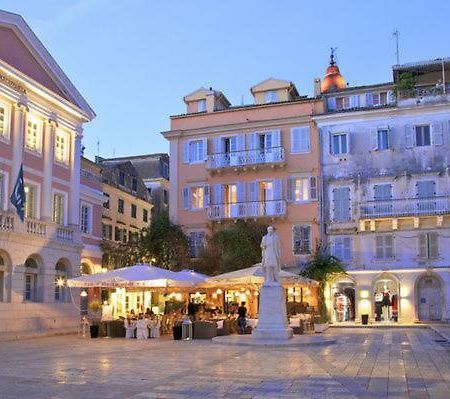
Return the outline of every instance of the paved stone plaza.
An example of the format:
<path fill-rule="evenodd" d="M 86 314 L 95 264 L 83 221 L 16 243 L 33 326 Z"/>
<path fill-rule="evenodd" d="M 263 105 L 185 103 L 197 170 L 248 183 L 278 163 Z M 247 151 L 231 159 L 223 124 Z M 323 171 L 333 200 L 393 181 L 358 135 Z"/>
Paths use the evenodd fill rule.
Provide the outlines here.
<path fill-rule="evenodd" d="M 326 346 L 275 348 L 222 346 L 208 341 L 180 342 L 167 339 L 143 341 L 116 339 L 83 340 L 73 336 L 52 337 L 0 343 L 0 370 L 1 398 L 65 398 L 142 398 L 328 398 L 429 398 L 450 398 L 450 347 L 434 332 L 425 328 L 355 329 L 335 329 L 327 333 L 337 338 L 337 344 Z"/>

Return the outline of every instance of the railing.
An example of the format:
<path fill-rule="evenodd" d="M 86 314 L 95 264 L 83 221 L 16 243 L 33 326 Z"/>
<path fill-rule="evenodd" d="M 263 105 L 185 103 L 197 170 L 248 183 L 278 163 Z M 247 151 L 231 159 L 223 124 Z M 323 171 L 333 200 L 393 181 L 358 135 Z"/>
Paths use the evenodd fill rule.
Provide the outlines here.
<path fill-rule="evenodd" d="M 226 203 L 210 205 L 208 212 L 208 218 L 211 220 L 216 220 L 240 218 L 272 217 L 278 217 L 286 215 L 286 200 L 272 200 L 270 201 L 258 201 L 234 203 L 232 204 Z"/>
<path fill-rule="evenodd" d="M 46 226 L 45 222 L 42 222 L 38 220 L 32 219 L 26 219 L 25 222 L 26 226 L 26 230 L 28 234 L 38 235 L 41 236 L 45 236 L 46 234 Z"/>
<path fill-rule="evenodd" d="M 80 176 L 85 178 L 89 180 L 101 183 L 102 181 L 102 180 L 101 176 L 99 176 L 90 171 L 85 169 L 81 169 L 80 172 Z"/>
<path fill-rule="evenodd" d="M 72 242 L 73 240 L 74 232 L 72 228 L 61 226 L 57 226 L 56 231 L 56 237 L 60 240 L 64 241 L 68 241 Z"/>
<path fill-rule="evenodd" d="M 438 197 L 420 198 L 398 199 L 378 201 L 369 201 L 361 204 L 360 209 L 360 218 L 375 218 L 392 217 L 413 216 L 436 215 L 440 215 L 450 213 L 450 197 L 446 196 L 440 196 Z"/>
<path fill-rule="evenodd" d="M 14 220 L 13 216 L 5 214 L 6 213 L 0 213 L 0 231 L 14 231 Z"/>
<path fill-rule="evenodd" d="M 270 147 L 272 148 L 237 151 L 208 155 L 207 169 L 216 169 L 232 167 L 240 167 L 250 165 L 277 163 L 284 162 L 285 158 L 284 147 Z"/>

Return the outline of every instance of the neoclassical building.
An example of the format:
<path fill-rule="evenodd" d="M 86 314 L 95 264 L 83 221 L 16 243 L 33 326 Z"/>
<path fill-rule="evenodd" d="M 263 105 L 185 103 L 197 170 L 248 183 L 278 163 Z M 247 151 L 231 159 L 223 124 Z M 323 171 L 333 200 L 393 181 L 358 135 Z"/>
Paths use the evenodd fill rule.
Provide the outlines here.
<path fill-rule="evenodd" d="M 0 333 L 35 332 L 50 330 L 73 329 L 78 320 L 79 298 L 73 298 L 65 287 L 65 278 L 80 274 L 82 242 L 80 228 L 80 165 L 83 124 L 93 119 L 96 115 L 22 18 L 16 14 L 0 11 L 0 258 Z M 24 223 L 20 219 L 9 199 L 21 166 L 23 166 L 26 202 Z"/>

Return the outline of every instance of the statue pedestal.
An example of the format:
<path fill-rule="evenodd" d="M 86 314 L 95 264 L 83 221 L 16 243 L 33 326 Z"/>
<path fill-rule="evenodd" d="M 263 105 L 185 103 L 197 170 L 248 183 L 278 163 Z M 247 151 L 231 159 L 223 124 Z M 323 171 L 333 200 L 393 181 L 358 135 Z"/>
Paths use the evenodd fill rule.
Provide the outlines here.
<path fill-rule="evenodd" d="M 293 334 L 292 328 L 288 327 L 286 307 L 285 289 L 278 283 L 269 283 L 262 286 L 259 292 L 259 314 L 257 327 L 253 330 L 252 335 L 255 339 L 274 340 L 286 340 L 292 338 Z"/>

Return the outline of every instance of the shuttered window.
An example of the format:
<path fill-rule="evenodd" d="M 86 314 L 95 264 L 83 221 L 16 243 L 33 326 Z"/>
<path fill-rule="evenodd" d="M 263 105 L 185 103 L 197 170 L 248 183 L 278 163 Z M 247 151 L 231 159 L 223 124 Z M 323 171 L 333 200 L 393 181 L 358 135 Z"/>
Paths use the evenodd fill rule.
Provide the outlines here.
<path fill-rule="evenodd" d="M 417 188 L 417 197 L 420 198 L 428 198 L 432 197 L 436 195 L 435 188 L 435 181 L 431 180 L 426 180 L 428 181 L 421 181 L 417 182 L 416 186 Z"/>
<path fill-rule="evenodd" d="M 332 155 L 340 155 L 347 154 L 348 152 L 348 135 L 345 133 L 335 133 L 333 134 L 332 134 L 330 139 L 331 141 L 330 145 L 331 143 L 330 150 Z"/>
<path fill-rule="evenodd" d="M 317 200 L 317 178 L 313 176 L 311 177 L 289 177 L 287 181 L 287 200 L 291 202 L 300 202 L 313 200 Z"/>
<path fill-rule="evenodd" d="M 343 261 L 347 261 L 352 259 L 351 237 L 345 236 L 341 236 L 339 237 L 335 237 L 333 240 L 332 250 L 332 254 L 337 258 Z"/>
<path fill-rule="evenodd" d="M 439 257 L 438 232 L 429 232 L 427 233 L 423 233 L 419 234 L 419 257 L 425 259 L 433 259 Z"/>
<path fill-rule="evenodd" d="M 307 225 L 294 225 L 293 228 L 293 255 L 304 255 L 311 254 L 311 226 Z"/>
<path fill-rule="evenodd" d="M 190 164 L 200 163 L 206 160 L 207 152 L 207 139 L 201 139 L 197 140 L 193 140 L 187 141 L 183 143 L 183 162 Z"/>
<path fill-rule="evenodd" d="M 182 191 L 182 203 L 183 209 L 187 210 L 194 209 L 203 209 L 208 207 L 210 202 L 210 187 L 207 185 L 204 186 L 184 187 Z"/>
<path fill-rule="evenodd" d="M 91 232 L 91 207 L 87 205 L 83 205 L 81 206 L 80 215 L 80 227 L 82 232 L 88 234 L 92 233 Z"/>
<path fill-rule="evenodd" d="M 423 125 L 419 126 L 415 126 L 415 138 L 416 146 L 430 146 L 431 144 L 431 136 L 430 125 Z"/>
<path fill-rule="evenodd" d="M 339 187 L 333 189 L 333 219 L 338 222 L 349 221 L 351 217 L 350 189 L 349 187 Z"/>
<path fill-rule="evenodd" d="M 306 153 L 310 151 L 310 132 L 309 127 L 295 127 L 291 129 L 291 153 Z"/>
<path fill-rule="evenodd" d="M 391 259 L 394 257 L 393 242 L 393 236 L 391 235 L 380 235 L 375 237 L 375 258 L 378 259 Z"/>
<path fill-rule="evenodd" d="M 375 185 L 374 186 L 374 200 L 379 201 L 386 200 L 390 200 L 392 197 L 392 188 L 391 184 L 377 184 Z"/>

